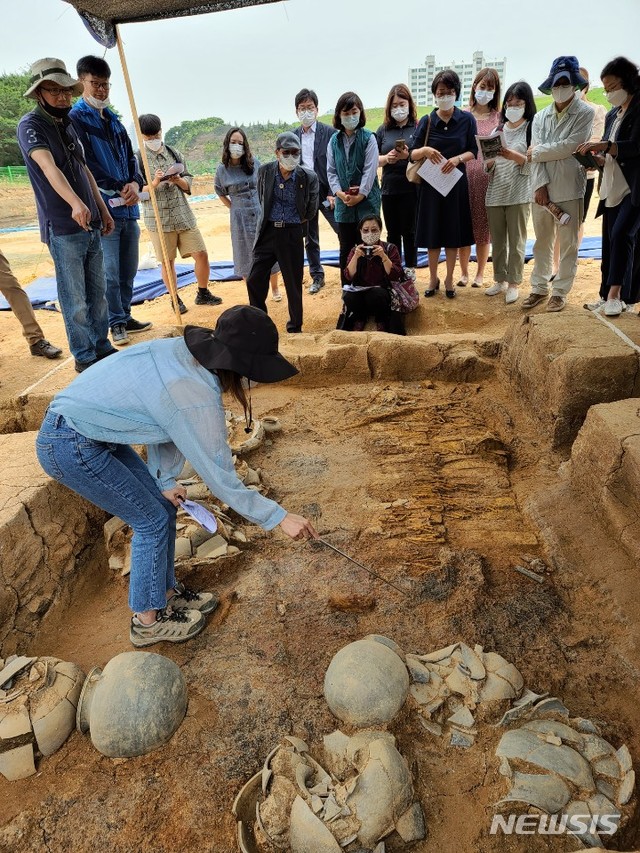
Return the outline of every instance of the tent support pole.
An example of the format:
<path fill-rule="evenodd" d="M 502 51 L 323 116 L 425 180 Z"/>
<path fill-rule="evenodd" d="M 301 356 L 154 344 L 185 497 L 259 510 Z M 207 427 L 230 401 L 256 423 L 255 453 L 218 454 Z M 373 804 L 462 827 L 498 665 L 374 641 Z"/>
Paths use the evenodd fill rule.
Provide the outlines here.
<path fill-rule="evenodd" d="M 120 31 L 120 25 L 116 25 L 115 29 L 118 49 L 126 86 L 140 153 L 147 176 L 151 176 L 151 171 L 141 131 L 137 109 L 130 79 Z M 173 263 L 169 259 L 164 233 L 160 227 L 157 228 L 162 250 L 162 256 L 172 302 L 178 326 L 182 328 L 182 320 L 179 307 L 176 276 Z M 156 190 L 150 181 L 148 188 L 157 226 L 161 221 L 157 201 Z"/>

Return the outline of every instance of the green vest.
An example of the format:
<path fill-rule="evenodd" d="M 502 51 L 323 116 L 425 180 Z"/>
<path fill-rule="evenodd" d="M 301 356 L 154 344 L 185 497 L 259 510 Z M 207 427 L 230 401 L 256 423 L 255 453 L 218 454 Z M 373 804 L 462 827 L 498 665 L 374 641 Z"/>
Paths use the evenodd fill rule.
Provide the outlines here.
<path fill-rule="evenodd" d="M 348 160 L 343 146 L 344 131 L 334 134 L 331 138 L 330 143 L 336 170 L 342 190 L 346 191 L 350 186 L 358 186 L 362 179 L 367 145 L 372 135 L 371 131 L 361 128 L 356 131 L 354 143 L 350 147 Z M 366 216 L 380 214 L 381 192 L 377 174 L 368 197 L 354 207 L 347 207 L 341 199 L 336 198 L 334 216 L 337 223 L 356 223 Z"/>

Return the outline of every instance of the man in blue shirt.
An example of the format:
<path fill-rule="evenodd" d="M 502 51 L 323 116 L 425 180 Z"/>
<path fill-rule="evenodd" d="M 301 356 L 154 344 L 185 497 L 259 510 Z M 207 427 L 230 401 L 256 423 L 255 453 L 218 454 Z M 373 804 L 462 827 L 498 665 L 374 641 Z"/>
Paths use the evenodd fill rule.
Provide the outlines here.
<path fill-rule="evenodd" d="M 55 58 L 44 58 L 31 65 L 30 87 L 24 95 L 37 101 L 35 108 L 20 119 L 17 132 L 18 140 L 35 196 L 42 242 L 47 243 L 54 262 L 58 297 L 71 352 L 75 359 L 76 371 L 81 372 L 102 358 L 115 352 L 108 339 L 108 314 L 101 237 L 113 231 L 114 223 L 86 164 L 82 145 L 68 117 L 72 96 L 82 93 L 82 84 L 69 75 L 63 62 Z"/>
<path fill-rule="evenodd" d="M 131 317 L 131 304 L 134 278 L 137 272 L 139 255 L 138 194 L 144 182 L 140 174 L 129 137 L 121 121 L 109 107 L 110 68 L 105 60 L 94 56 L 84 56 L 77 62 L 77 74 L 83 85 L 83 98 L 74 105 L 69 116 L 83 144 L 87 163 L 105 200 L 120 198 L 125 203 L 111 209 L 115 224 L 114 232 L 102 238 L 110 326 L 113 342 L 119 346 L 129 343 L 128 333 L 135 333 L 150 329 L 152 322 L 139 322 Z"/>
<path fill-rule="evenodd" d="M 300 143 L 294 132 L 288 131 L 279 135 L 276 142 L 276 160 L 261 166 L 257 178 L 257 190 L 261 208 L 254 242 L 252 267 L 246 281 L 250 304 L 267 313 L 266 300 L 271 269 L 276 261 L 280 266 L 288 299 L 289 319 L 286 328 L 289 333 L 301 332 L 303 316 L 302 301 L 302 284 L 304 268 L 304 239 L 309 221 L 317 215 L 319 191 L 318 178 L 314 172 L 300 165 Z"/>

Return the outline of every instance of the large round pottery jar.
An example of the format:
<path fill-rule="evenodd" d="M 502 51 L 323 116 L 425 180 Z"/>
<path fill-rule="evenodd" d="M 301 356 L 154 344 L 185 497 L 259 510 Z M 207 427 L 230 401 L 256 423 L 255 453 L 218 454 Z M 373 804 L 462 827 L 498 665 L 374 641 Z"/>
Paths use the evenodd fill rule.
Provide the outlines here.
<path fill-rule="evenodd" d="M 157 654 L 137 651 L 122 653 L 110 660 L 104 668 L 94 667 L 87 677 L 79 700 L 76 721 L 77 729 L 83 733 L 89 733 L 96 750 L 109 757 L 124 758 L 145 754 L 165 744 L 177 730 L 186 713 L 187 701 L 186 682 L 180 669 L 172 660 Z"/>
<path fill-rule="evenodd" d="M 333 658 L 326 672 L 324 684 L 324 694 L 331 711 L 341 720 L 355 727 L 362 727 L 387 723 L 396 715 L 406 700 L 409 688 L 409 676 L 406 666 L 397 654 L 385 644 L 375 640 L 364 639 L 353 642 L 339 650 Z"/>

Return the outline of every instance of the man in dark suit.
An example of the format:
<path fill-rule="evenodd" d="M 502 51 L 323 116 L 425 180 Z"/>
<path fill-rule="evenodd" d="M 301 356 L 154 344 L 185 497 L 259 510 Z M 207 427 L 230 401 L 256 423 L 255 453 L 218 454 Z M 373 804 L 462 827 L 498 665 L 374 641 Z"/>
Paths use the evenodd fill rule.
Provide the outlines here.
<path fill-rule="evenodd" d="M 301 332 L 303 315 L 302 304 L 302 284 L 304 268 L 304 239 L 309 222 L 318 214 L 318 178 L 314 172 L 300 165 L 300 144 L 297 136 L 290 130 L 279 135 L 276 142 L 276 160 L 261 166 L 257 176 L 257 190 L 261 208 L 256 230 L 252 267 L 246 281 L 250 304 L 267 313 L 266 300 L 269 288 L 269 278 L 273 264 L 277 262 L 280 266 L 288 301 L 289 317 L 286 328 L 291 333 Z"/>
<path fill-rule="evenodd" d="M 336 234 L 337 228 L 333 215 L 334 199 L 330 192 L 327 176 L 327 148 L 330 138 L 337 131 L 332 127 L 317 121 L 318 109 L 318 98 L 314 90 L 302 89 L 295 97 L 295 108 L 301 124 L 294 132 L 300 140 L 302 164 L 316 173 L 319 183 L 319 194 L 320 204 L 319 209 Z M 315 294 L 325 285 L 324 271 L 320 261 L 319 228 L 318 214 L 309 222 L 305 246 L 312 282 L 309 288 L 309 294 Z"/>

